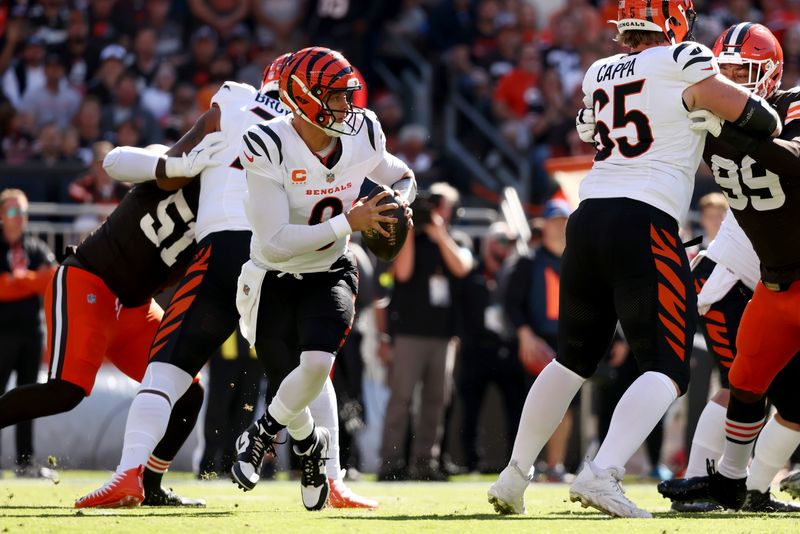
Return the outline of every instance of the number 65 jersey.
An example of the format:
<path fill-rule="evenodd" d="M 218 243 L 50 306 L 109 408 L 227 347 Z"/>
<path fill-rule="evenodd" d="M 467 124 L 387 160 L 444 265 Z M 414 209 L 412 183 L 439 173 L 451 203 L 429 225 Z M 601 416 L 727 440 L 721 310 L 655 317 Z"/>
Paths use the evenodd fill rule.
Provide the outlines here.
<path fill-rule="evenodd" d="M 704 149 L 704 158 L 711 168 L 716 182 L 724 193 L 737 220 L 749 239 L 761 263 L 761 277 L 765 282 L 780 283 L 794 280 L 800 268 L 800 179 L 800 160 L 779 175 L 767 169 L 753 158 L 720 139 L 709 136 Z M 800 151 L 800 89 L 796 88 L 786 91 L 776 91 L 767 101 L 775 108 L 784 125 L 780 138 L 795 145 L 795 151 Z"/>
<path fill-rule="evenodd" d="M 595 140 L 597 151 L 592 169 L 580 184 L 579 195 L 581 199 L 625 197 L 647 203 L 669 214 L 680 223 L 686 216 L 694 186 L 694 176 L 700 161 L 705 134 L 689 130 L 690 120 L 682 98 L 685 89 L 719 72 L 716 60 L 708 48 L 698 43 L 685 42 L 676 45 L 652 47 L 637 53 L 615 55 L 597 61 L 588 69 L 583 82 L 584 104 L 594 109 L 596 124 Z"/>
<path fill-rule="evenodd" d="M 200 191 L 200 180 L 194 180 L 178 191 L 163 191 L 154 181 L 137 184 L 129 191 L 103 224 L 82 241 L 74 254 L 81 267 L 100 277 L 125 307 L 136 307 L 145 304 L 160 291 L 178 282 L 191 261 L 195 248 L 195 223 Z"/>

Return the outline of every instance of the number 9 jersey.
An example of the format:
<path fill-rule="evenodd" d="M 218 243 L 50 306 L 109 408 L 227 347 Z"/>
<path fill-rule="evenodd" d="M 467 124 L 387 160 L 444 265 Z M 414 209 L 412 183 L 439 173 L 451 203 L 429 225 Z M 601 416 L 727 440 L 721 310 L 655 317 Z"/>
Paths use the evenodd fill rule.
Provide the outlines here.
<path fill-rule="evenodd" d="M 593 167 L 580 185 L 580 199 L 624 197 L 644 202 L 669 214 L 680 223 L 686 216 L 694 186 L 694 176 L 700 161 L 705 135 L 688 129 L 691 122 L 683 102 L 683 93 L 686 88 L 720 72 L 712 51 L 698 43 L 684 42 L 676 45 L 652 47 L 637 53 L 621 54 L 598 60 L 588 70 L 583 81 L 584 105 L 593 108 L 596 119 L 596 154 Z"/>
<path fill-rule="evenodd" d="M 716 182 L 725 195 L 738 222 L 747 235 L 761 263 L 761 276 L 763 281 L 778 284 L 795 280 L 800 270 L 800 217 L 800 183 L 797 179 L 797 160 L 792 159 L 788 165 L 777 160 L 766 162 L 772 171 L 750 156 L 721 139 L 709 137 L 705 145 L 704 158 L 711 168 Z M 786 142 L 795 153 L 800 152 L 800 89 L 794 88 L 786 91 L 777 91 L 766 100 L 776 109 L 784 125 L 781 135 L 777 138 Z"/>

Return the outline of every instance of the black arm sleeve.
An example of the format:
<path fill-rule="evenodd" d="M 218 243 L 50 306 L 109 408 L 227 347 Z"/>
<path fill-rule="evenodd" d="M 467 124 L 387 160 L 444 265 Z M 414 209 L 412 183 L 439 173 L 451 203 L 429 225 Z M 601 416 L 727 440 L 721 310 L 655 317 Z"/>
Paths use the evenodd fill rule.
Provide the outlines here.
<path fill-rule="evenodd" d="M 776 129 L 781 123 L 778 114 L 767 101 L 755 95 L 750 95 L 744 108 L 738 119 L 733 124 L 748 134 L 758 138 L 772 136 Z"/>
<path fill-rule="evenodd" d="M 768 139 L 758 139 L 729 124 L 724 124 L 719 139 L 749 155 L 766 169 L 780 176 L 790 176 L 796 172 L 800 163 L 800 140 L 795 138 L 791 139 L 772 138 Z"/>
<path fill-rule="evenodd" d="M 531 290 L 532 278 L 532 260 L 527 257 L 520 257 L 514 266 L 509 276 L 507 288 L 503 300 L 503 307 L 508 319 L 513 326 L 515 330 L 521 326 L 526 325 L 530 326 L 531 321 L 528 315 L 529 305 L 528 301 Z"/>

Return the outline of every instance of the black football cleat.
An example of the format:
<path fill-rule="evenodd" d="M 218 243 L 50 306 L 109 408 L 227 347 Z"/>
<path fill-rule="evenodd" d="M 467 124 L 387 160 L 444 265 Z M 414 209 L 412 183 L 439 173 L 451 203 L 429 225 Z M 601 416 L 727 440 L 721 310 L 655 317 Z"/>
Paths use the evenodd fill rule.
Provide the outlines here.
<path fill-rule="evenodd" d="M 657 485 L 658 492 L 664 497 L 673 501 L 688 502 L 711 502 L 716 503 L 726 509 L 739 510 L 744 503 L 746 496 L 746 478 L 738 479 L 730 479 L 715 471 L 713 460 L 707 464 L 708 475 L 686 479 L 679 479 L 663 481 Z"/>
<path fill-rule="evenodd" d="M 756 490 L 748 490 L 746 498 L 741 510 L 745 512 L 772 513 L 795 513 L 800 512 L 800 506 L 795 504 L 773 499 L 769 491 L 763 493 Z"/>
<path fill-rule="evenodd" d="M 140 505 L 145 506 L 172 507 L 205 507 L 207 502 L 203 499 L 194 499 L 181 496 L 174 492 L 171 488 L 165 489 L 160 487 L 156 490 L 150 491 L 145 491 L 145 498 Z"/>
<path fill-rule="evenodd" d="M 671 509 L 673 511 L 683 513 L 706 513 L 720 510 L 722 509 L 718 504 L 710 502 L 688 502 L 676 501 L 672 502 Z"/>

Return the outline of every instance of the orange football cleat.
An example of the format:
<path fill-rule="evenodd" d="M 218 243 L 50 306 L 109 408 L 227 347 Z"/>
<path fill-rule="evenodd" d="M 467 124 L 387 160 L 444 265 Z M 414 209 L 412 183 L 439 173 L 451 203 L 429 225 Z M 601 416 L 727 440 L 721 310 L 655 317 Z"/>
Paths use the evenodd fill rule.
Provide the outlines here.
<path fill-rule="evenodd" d="M 335 480 L 329 479 L 330 490 L 327 504 L 333 508 L 360 508 L 375 509 L 379 506 L 378 502 L 372 499 L 366 498 L 356 494 L 346 485 L 342 479 Z"/>
<path fill-rule="evenodd" d="M 141 504 L 145 497 L 143 482 L 143 466 L 139 466 L 120 473 L 115 473 L 111 480 L 100 488 L 75 501 L 75 508 L 104 508 L 135 507 Z"/>

